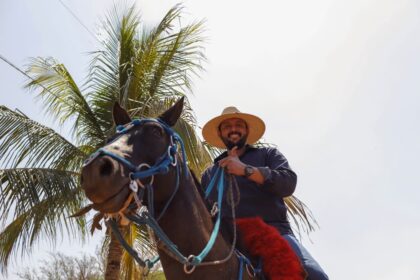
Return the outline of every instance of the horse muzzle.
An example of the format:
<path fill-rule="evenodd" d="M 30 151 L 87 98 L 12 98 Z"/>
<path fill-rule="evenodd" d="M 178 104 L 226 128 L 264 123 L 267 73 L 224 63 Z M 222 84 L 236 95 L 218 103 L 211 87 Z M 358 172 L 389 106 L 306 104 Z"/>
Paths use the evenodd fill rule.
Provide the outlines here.
<path fill-rule="evenodd" d="M 94 209 L 103 213 L 113 213 L 117 212 L 122 208 L 130 193 L 128 186 L 129 182 L 129 178 L 124 173 L 124 168 L 118 162 L 107 156 L 102 156 L 97 158 L 82 168 L 81 177 L 81 186 L 89 200 L 93 201 L 93 207 Z"/>

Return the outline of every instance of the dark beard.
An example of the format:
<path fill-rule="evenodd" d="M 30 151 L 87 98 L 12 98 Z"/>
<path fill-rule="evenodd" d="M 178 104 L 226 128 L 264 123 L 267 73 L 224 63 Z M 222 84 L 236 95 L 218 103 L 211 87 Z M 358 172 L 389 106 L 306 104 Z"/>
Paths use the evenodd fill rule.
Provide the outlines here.
<path fill-rule="evenodd" d="M 229 150 L 230 150 L 236 146 L 238 150 L 245 146 L 247 138 L 247 135 L 245 135 L 236 143 L 233 142 L 228 139 L 222 139 L 222 140 L 227 148 Z"/>

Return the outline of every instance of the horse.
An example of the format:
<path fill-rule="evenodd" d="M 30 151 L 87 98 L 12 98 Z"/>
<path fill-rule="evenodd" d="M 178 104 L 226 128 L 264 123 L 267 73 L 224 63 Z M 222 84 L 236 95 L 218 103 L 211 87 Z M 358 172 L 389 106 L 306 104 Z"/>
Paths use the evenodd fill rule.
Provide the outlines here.
<path fill-rule="evenodd" d="M 82 169 L 81 176 L 81 186 L 94 208 L 109 217 L 119 217 L 120 222 L 127 223 L 127 218 L 142 205 L 146 206 L 150 212 L 155 212 L 159 229 L 165 236 L 159 239 L 167 238 L 176 246 L 176 250 L 185 256 L 189 256 L 181 262 L 168 247 L 158 242 L 158 254 L 167 280 L 195 279 L 204 280 L 225 279 L 260 279 L 249 269 L 244 269 L 240 258 L 236 253 L 232 253 L 232 244 L 223 237 L 220 232 L 214 232 L 215 224 L 202 196 L 198 182 L 186 166 L 185 158 L 174 147 L 174 135 L 172 129 L 182 113 L 184 101 L 182 97 L 171 107 L 154 120 L 142 121 L 135 122 L 123 108 L 116 103 L 113 109 L 113 117 L 119 131 L 105 146 L 87 160 Z M 213 246 L 208 250 L 203 262 L 194 262 L 194 258 L 207 246 L 213 234 Z M 147 172 L 154 168 L 156 172 L 152 175 L 143 173 L 136 178 L 133 174 L 133 168 L 142 172 Z M 159 163 L 166 160 L 170 163 L 164 168 L 155 168 Z M 140 191 L 144 191 L 145 200 L 139 195 Z"/>

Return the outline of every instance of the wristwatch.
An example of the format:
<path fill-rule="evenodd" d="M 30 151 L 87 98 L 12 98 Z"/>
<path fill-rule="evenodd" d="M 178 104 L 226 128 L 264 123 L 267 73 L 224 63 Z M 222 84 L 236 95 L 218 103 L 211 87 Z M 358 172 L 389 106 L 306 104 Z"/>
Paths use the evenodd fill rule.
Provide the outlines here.
<path fill-rule="evenodd" d="M 248 165 L 246 167 L 245 165 L 244 172 L 244 177 L 247 178 L 251 176 L 254 172 L 254 168 L 252 166 Z"/>

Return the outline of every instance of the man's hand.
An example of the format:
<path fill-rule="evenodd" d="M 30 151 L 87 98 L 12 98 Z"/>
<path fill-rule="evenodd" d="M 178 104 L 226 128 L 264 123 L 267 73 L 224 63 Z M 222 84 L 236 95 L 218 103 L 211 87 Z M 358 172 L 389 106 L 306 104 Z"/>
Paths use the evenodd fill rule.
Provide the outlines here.
<path fill-rule="evenodd" d="M 242 162 L 240 161 L 237 150 L 237 149 L 236 145 L 235 147 L 228 151 L 228 156 L 225 158 L 219 161 L 219 166 L 223 167 L 227 173 L 239 176 L 243 176 L 244 174 L 245 167 L 246 165 Z"/>
<path fill-rule="evenodd" d="M 238 154 L 237 148 L 236 146 L 229 151 L 228 152 L 228 156 L 225 158 L 219 161 L 219 165 L 223 168 L 225 168 L 225 171 L 229 174 L 240 176 L 244 176 L 245 174 L 245 170 L 246 164 L 240 161 Z M 246 179 L 256 182 L 259 186 L 263 184 L 265 179 L 259 170 L 259 169 L 254 167 L 254 173 Z"/>

